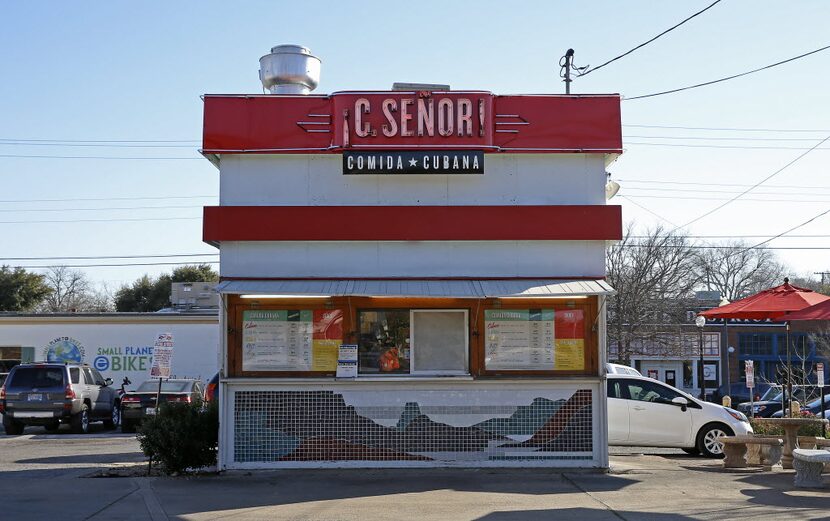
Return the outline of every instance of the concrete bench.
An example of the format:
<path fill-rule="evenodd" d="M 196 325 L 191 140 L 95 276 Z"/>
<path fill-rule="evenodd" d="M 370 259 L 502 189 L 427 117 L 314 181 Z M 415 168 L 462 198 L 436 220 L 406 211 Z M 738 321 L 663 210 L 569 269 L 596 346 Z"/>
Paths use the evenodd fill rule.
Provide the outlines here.
<path fill-rule="evenodd" d="M 794 482 L 795 487 L 808 488 L 824 488 L 821 476 L 822 471 L 826 463 L 830 463 L 830 451 L 817 449 L 793 449 L 793 466 L 796 471 Z"/>
<path fill-rule="evenodd" d="M 760 465 L 766 470 L 771 470 L 771 466 L 781 461 L 784 439 L 772 437 L 744 436 L 725 436 L 718 439 L 723 445 L 724 456 L 723 464 L 724 468 L 747 468 L 749 463 Z M 753 447 L 753 456 L 747 460 L 747 454 L 749 446 Z"/>

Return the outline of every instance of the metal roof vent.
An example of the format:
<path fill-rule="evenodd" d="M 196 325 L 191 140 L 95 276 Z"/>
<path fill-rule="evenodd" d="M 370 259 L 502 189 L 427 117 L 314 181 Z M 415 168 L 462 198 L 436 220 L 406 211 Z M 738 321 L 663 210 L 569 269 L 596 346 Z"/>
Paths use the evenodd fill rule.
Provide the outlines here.
<path fill-rule="evenodd" d="M 321 63 L 320 59 L 313 55 L 308 48 L 301 45 L 277 45 L 271 49 L 271 53 L 260 58 L 260 65 L 259 76 L 264 88 L 269 90 L 271 94 L 295 94 L 306 95 L 316 88 L 319 82 Z"/>

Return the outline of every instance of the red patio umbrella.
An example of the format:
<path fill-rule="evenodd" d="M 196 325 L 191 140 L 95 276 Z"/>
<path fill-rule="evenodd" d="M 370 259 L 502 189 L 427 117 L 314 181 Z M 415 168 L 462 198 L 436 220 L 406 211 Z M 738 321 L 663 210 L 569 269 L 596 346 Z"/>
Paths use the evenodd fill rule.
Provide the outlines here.
<path fill-rule="evenodd" d="M 830 298 L 819 303 L 795 312 L 789 313 L 784 316 L 784 320 L 791 321 L 816 320 L 830 320 Z"/>
<path fill-rule="evenodd" d="M 823 295 L 812 290 L 791 285 L 786 277 L 782 285 L 767 289 L 743 299 L 732 302 L 726 305 L 704 311 L 698 314 L 707 318 L 774 320 L 790 320 L 788 313 L 792 313 L 829 300 L 830 296 Z"/>
<path fill-rule="evenodd" d="M 786 335 L 787 369 L 787 396 L 791 396 L 792 391 L 790 374 L 791 362 L 789 337 L 791 314 L 822 303 L 827 303 L 830 310 L 830 297 L 810 290 L 789 284 L 789 278 L 784 278 L 784 284 L 760 292 L 729 304 L 701 312 L 699 315 L 708 318 L 774 320 L 785 321 Z"/>

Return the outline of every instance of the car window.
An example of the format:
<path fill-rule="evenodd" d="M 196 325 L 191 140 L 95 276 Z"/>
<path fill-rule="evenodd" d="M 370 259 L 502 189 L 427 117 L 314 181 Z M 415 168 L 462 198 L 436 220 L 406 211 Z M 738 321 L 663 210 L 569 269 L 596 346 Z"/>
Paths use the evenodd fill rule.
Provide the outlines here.
<path fill-rule="evenodd" d="M 164 392 L 188 392 L 190 388 L 190 382 L 186 381 L 163 381 L 161 390 Z M 136 392 L 149 392 L 158 390 L 158 380 L 148 380 L 141 384 L 138 388 Z"/>
<path fill-rule="evenodd" d="M 60 367 L 18 367 L 11 377 L 10 388 L 53 388 L 64 387 L 64 369 Z"/>
<path fill-rule="evenodd" d="M 616 379 L 609 379 L 607 383 L 607 394 L 609 398 L 622 398 L 622 394 L 621 389 L 622 385 L 620 380 Z"/>
<path fill-rule="evenodd" d="M 73 384 L 78 384 L 79 382 L 80 376 L 80 372 L 79 368 L 75 367 L 69 369 L 71 382 Z"/>
<path fill-rule="evenodd" d="M 96 385 L 103 386 L 107 385 L 106 384 L 105 380 L 101 374 L 95 369 L 91 369 L 91 372 L 93 376 Z"/>
<path fill-rule="evenodd" d="M 637 401 L 653 402 L 660 403 L 669 403 L 673 399 L 681 396 L 680 394 L 666 387 L 652 382 L 639 380 L 631 380 L 627 382 L 628 392 L 630 399 Z"/>
<path fill-rule="evenodd" d="M 94 379 L 89 368 L 85 367 L 83 368 L 82 368 L 84 376 L 85 382 L 88 385 L 94 385 L 95 380 Z"/>

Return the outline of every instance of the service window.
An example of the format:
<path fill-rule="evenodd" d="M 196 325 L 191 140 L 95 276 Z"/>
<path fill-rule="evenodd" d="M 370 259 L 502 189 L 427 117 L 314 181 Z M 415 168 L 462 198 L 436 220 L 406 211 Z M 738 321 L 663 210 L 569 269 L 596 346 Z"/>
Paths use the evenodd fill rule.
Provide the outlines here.
<path fill-rule="evenodd" d="M 469 318 L 466 310 L 447 310 L 374 309 L 358 311 L 359 338 L 358 343 L 358 374 L 379 374 L 463 375 L 469 373 L 468 335 L 469 327 Z"/>
<path fill-rule="evenodd" d="M 485 370 L 492 371 L 582 371 L 586 368 L 585 351 L 585 330 L 584 311 L 580 309 L 489 309 L 485 310 Z"/>

